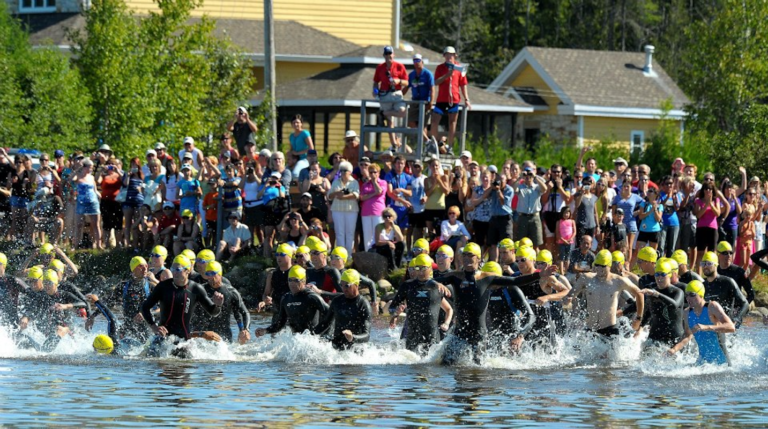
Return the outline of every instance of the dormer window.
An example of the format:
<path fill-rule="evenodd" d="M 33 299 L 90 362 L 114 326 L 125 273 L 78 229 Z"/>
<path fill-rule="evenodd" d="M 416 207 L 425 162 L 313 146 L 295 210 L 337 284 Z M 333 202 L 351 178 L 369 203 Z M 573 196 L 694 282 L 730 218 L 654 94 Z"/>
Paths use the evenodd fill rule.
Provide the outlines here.
<path fill-rule="evenodd" d="M 56 0 L 20 0 L 19 7 L 19 13 L 36 13 L 55 12 L 57 11 L 56 4 Z"/>

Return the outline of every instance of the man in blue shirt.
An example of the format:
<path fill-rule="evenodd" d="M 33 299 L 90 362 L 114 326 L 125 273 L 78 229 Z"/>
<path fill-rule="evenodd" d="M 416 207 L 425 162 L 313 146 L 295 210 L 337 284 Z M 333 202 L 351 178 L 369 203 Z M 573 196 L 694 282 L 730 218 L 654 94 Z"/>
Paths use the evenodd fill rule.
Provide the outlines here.
<path fill-rule="evenodd" d="M 397 224 L 402 229 L 404 234 L 409 225 L 408 220 L 408 209 L 411 205 L 409 200 L 411 196 L 412 192 L 408 187 L 413 177 L 404 171 L 405 163 L 405 158 L 401 155 L 397 155 L 392 164 L 392 169 L 383 178 L 388 183 L 387 196 L 387 206 L 393 209 L 397 215 Z"/>
<path fill-rule="evenodd" d="M 428 120 L 431 116 L 433 101 L 435 97 L 434 76 L 431 71 L 423 67 L 422 54 L 414 54 L 413 59 L 414 70 L 409 74 L 408 85 L 403 91 L 404 96 L 410 89 L 412 92 L 412 100 L 417 101 L 426 101 L 424 116 L 424 126 L 423 135 L 425 140 L 428 139 L 427 134 Z M 408 127 L 413 128 L 418 125 L 419 112 L 418 105 L 410 105 L 408 109 Z"/>
<path fill-rule="evenodd" d="M 491 261 L 496 261 L 498 256 L 498 250 L 497 246 L 500 241 L 506 238 L 513 239 L 513 224 L 511 203 L 514 196 L 514 189 L 510 186 L 506 184 L 506 179 L 503 175 L 499 175 L 497 167 L 493 165 L 489 165 L 487 170 L 493 173 L 491 186 L 492 192 L 489 198 L 491 202 L 491 217 L 486 239 L 486 244 L 490 249 L 489 256 Z"/>

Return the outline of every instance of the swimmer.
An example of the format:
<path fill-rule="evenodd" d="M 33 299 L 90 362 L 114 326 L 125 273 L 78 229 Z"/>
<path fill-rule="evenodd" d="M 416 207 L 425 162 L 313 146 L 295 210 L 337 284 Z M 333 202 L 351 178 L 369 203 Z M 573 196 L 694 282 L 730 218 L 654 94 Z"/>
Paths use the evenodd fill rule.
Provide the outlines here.
<path fill-rule="evenodd" d="M 348 258 L 348 253 L 346 248 L 340 246 L 333 249 L 330 256 L 330 266 L 336 269 L 343 275 Z M 377 284 L 367 277 L 361 274 L 360 285 L 368 289 L 371 304 L 374 316 L 379 315 L 379 310 L 377 302 Z"/>
<path fill-rule="evenodd" d="M 568 292 L 565 298 L 559 300 L 551 301 L 550 310 L 553 324 L 554 323 L 556 334 L 561 336 L 565 334 L 567 327 L 566 319 L 563 305 L 572 287 L 567 277 L 555 271 L 548 286 L 554 289 L 558 281 Z M 537 253 L 535 269 L 540 271 L 545 269 L 553 264 L 553 256 L 549 250 L 543 249 Z"/>
<path fill-rule="evenodd" d="M 644 289 L 640 291 L 647 299 L 646 304 L 650 306 L 648 324 L 650 328 L 648 341 L 666 344 L 669 348 L 681 341 L 683 334 L 682 313 L 683 309 L 684 291 L 672 285 L 672 273 L 678 271 L 669 261 L 661 260 L 656 264 L 655 276 L 656 288 L 650 289 Z"/>
<path fill-rule="evenodd" d="M 638 287 L 633 284 L 627 279 L 610 272 L 612 257 L 610 250 L 604 249 L 596 255 L 593 273 L 585 273 L 574 283 L 571 294 L 576 297 L 583 291 L 586 296 L 586 320 L 587 330 L 598 334 L 607 339 L 620 335 L 616 319 L 619 296 L 622 291 L 628 291 L 636 301 L 637 311 L 631 327 L 636 331 L 640 328 L 644 306 L 644 299 Z"/>
<path fill-rule="evenodd" d="M 499 257 L 499 263 L 501 266 L 504 275 L 511 275 L 516 272 L 520 272 L 516 262 L 516 255 L 515 242 L 508 238 L 504 238 L 497 244 Z"/>
<path fill-rule="evenodd" d="M 117 333 L 120 331 L 116 317 L 114 315 L 107 305 L 100 301 L 98 295 L 94 294 L 87 294 L 86 298 L 96 311 L 101 313 L 107 321 L 107 335 L 103 334 L 97 335 L 93 342 L 94 348 L 99 354 L 108 354 L 122 356 L 128 348 L 141 346 L 142 342 L 134 338 L 122 336 Z"/>
<path fill-rule="evenodd" d="M 153 287 L 161 281 L 170 279 L 172 276 L 170 269 L 165 267 L 165 263 L 168 253 L 167 249 L 161 245 L 156 245 L 151 249 L 149 264 L 149 272 L 148 276 L 150 283 Z"/>
<path fill-rule="evenodd" d="M 679 249 L 672 253 L 671 259 L 675 260 L 678 264 L 679 268 L 678 267 L 679 281 L 682 283 L 687 285 L 693 280 L 698 280 L 703 282 L 703 278 L 697 273 L 689 269 L 688 259 L 688 255 L 685 250 Z"/>
<path fill-rule="evenodd" d="M 537 319 L 534 312 L 530 306 L 530 302 L 519 287 L 512 287 L 508 288 L 492 290 L 488 306 L 488 318 L 489 332 L 488 337 L 491 347 L 503 352 L 508 348 L 511 353 L 517 353 L 525 339 L 525 335 L 529 334 Z M 497 262 L 487 261 L 480 269 L 480 278 L 502 277 L 503 272 L 501 267 Z M 518 271 L 517 276 L 521 275 Z"/>
<path fill-rule="evenodd" d="M 7 264 L 7 258 L 5 254 L 0 253 L 0 325 L 17 324 L 20 318 L 19 313 L 19 307 L 22 296 L 26 294 L 30 287 L 21 279 L 12 275 L 8 275 L 6 270 Z"/>
<path fill-rule="evenodd" d="M 333 299 L 330 304 L 330 309 L 316 327 L 316 333 L 325 334 L 333 328 L 333 332 L 329 337 L 334 347 L 339 350 L 349 349 L 355 344 L 365 343 L 369 342 L 372 319 L 372 313 L 369 302 L 359 294 L 360 275 L 355 269 L 347 269 L 341 279 L 341 284 L 344 294 Z"/>
<path fill-rule="evenodd" d="M 746 293 L 746 298 L 748 303 L 754 302 L 755 294 L 751 281 L 745 269 L 733 263 L 734 261 L 734 252 L 729 242 L 722 241 L 717 244 L 716 250 L 718 255 L 718 260 L 717 275 L 728 277 L 735 281 L 738 287 Z"/>
<path fill-rule="evenodd" d="M 339 270 L 328 265 L 328 248 L 325 242 L 313 236 L 309 236 L 306 242 L 310 250 L 310 259 L 312 264 L 312 268 L 307 269 L 307 282 L 315 287 L 313 290 L 317 293 L 321 293 L 321 291 L 330 292 L 344 292 L 340 286 L 341 275 Z M 326 301 L 331 301 L 331 296 L 325 296 Z"/>
<path fill-rule="evenodd" d="M 706 292 L 704 284 L 694 279 L 686 286 L 685 297 L 690 307 L 686 309 L 683 319 L 685 337 L 667 352 L 672 356 L 686 346 L 692 339 L 696 340 L 699 352 L 699 356 L 697 360 L 697 366 L 706 363 L 721 365 L 725 364 L 730 365 L 729 359 L 725 345 L 725 333 L 735 333 L 736 327 L 728 316 L 722 306 L 715 301 L 709 301 L 705 299 Z"/>
<path fill-rule="evenodd" d="M 262 300 L 257 307 L 258 312 L 262 311 L 268 306 L 275 306 L 272 321 L 274 325 L 278 316 L 279 306 L 283 297 L 290 293 L 288 278 L 289 271 L 293 264 L 294 248 L 286 243 L 282 243 L 277 248 L 275 255 L 277 266 L 276 268 L 268 272 L 265 284 L 265 288 L 262 296 Z"/>
<path fill-rule="evenodd" d="M 290 292 L 281 299 L 278 316 L 269 327 L 256 329 L 255 337 L 261 337 L 268 333 L 274 334 L 282 330 L 287 324 L 291 329 L 293 333 L 301 333 L 307 331 L 312 334 L 316 333 L 315 327 L 328 311 L 329 307 L 321 297 L 306 287 L 306 270 L 299 265 L 295 265 L 289 270 L 288 279 Z"/>
<path fill-rule="evenodd" d="M 707 252 L 703 255 L 700 265 L 705 279 L 703 283 L 706 291 L 705 301 L 717 301 L 723 308 L 738 329 L 749 308 L 749 304 L 734 280 L 728 277 L 718 274 L 717 270 L 718 258 L 714 252 Z"/>
<path fill-rule="evenodd" d="M 299 265 L 306 269 L 313 267 L 310 261 L 310 249 L 305 244 L 296 248 L 294 256 L 294 264 Z"/>
<path fill-rule="evenodd" d="M 220 293 L 224 298 L 220 313 L 215 316 L 207 314 L 199 305 L 196 309 L 192 321 L 194 331 L 213 331 L 229 342 L 233 342 L 233 335 L 230 326 L 230 321 L 233 316 L 239 329 L 238 342 L 245 345 L 250 339 L 250 314 L 242 299 L 240 294 L 223 275 L 223 269 L 220 263 L 216 261 L 211 261 L 206 264 L 203 276 L 205 282 L 203 286 L 208 296 L 212 298 L 215 293 Z"/>
<path fill-rule="evenodd" d="M 437 270 L 433 274 L 437 276 L 441 276 L 448 273 L 452 270 L 452 266 L 454 259 L 454 251 L 451 246 L 445 245 L 441 245 L 438 249 L 435 255 L 435 258 L 437 266 Z"/>
<path fill-rule="evenodd" d="M 207 249 L 203 249 L 196 254 L 194 259 L 189 260 L 194 262 L 193 272 L 190 275 L 190 280 L 198 283 L 202 284 L 206 283 L 205 274 L 207 264 L 216 260 L 215 255 L 211 250 Z M 229 284 L 228 279 L 225 283 Z"/>

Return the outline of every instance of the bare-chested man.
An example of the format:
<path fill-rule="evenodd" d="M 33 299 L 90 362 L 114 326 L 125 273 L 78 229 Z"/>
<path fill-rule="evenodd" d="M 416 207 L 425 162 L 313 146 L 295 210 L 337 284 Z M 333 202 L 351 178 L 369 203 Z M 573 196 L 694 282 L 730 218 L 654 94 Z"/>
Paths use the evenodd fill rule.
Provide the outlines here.
<path fill-rule="evenodd" d="M 584 273 L 574 284 L 572 294 L 577 297 L 582 291 L 586 298 L 586 321 L 587 329 L 609 338 L 620 334 L 616 319 L 617 307 L 620 293 L 627 290 L 637 302 L 637 316 L 632 323 L 632 329 L 639 330 L 644 309 L 644 300 L 639 288 L 626 279 L 610 272 L 612 261 L 612 256 L 609 250 L 604 249 L 597 254 L 594 264 L 594 273 Z"/>

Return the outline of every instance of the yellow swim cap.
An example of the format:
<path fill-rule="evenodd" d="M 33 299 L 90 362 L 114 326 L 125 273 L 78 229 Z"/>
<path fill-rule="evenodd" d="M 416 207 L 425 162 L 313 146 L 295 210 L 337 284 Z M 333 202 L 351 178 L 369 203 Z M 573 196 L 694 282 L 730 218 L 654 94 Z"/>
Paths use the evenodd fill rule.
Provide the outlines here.
<path fill-rule="evenodd" d="M 485 272 L 495 274 L 493 275 L 501 276 L 503 272 L 501 267 L 497 262 L 491 261 L 487 261 L 481 268 L 481 272 Z"/>
<path fill-rule="evenodd" d="M 66 267 L 65 264 L 61 261 L 57 259 L 53 259 L 49 265 L 49 268 L 54 269 L 59 273 L 63 273 Z"/>
<path fill-rule="evenodd" d="M 611 253 L 613 263 L 618 263 L 623 264 L 625 261 L 625 256 L 622 252 L 617 250 Z"/>
<path fill-rule="evenodd" d="M 131 271 L 135 270 L 138 266 L 143 265 L 148 265 L 146 261 L 143 257 L 139 256 L 134 256 L 130 261 L 130 267 Z"/>
<path fill-rule="evenodd" d="M 655 272 L 657 273 L 670 274 L 673 270 L 672 265 L 667 261 L 661 261 L 656 263 Z"/>
<path fill-rule="evenodd" d="M 184 218 L 193 218 L 194 216 L 193 212 L 191 211 L 192 210 L 186 209 L 182 212 L 181 217 Z"/>
<path fill-rule="evenodd" d="M 207 262 L 214 261 L 215 261 L 215 256 L 214 252 L 208 249 L 204 249 L 197 253 L 196 258 Z"/>
<path fill-rule="evenodd" d="M 726 241 L 721 241 L 716 245 L 716 250 L 718 253 L 723 252 L 732 252 L 733 250 L 731 244 Z"/>
<path fill-rule="evenodd" d="M 471 242 L 464 246 L 462 253 L 469 253 L 479 258 L 482 257 L 482 250 L 478 244 Z"/>
<path fill-rule="evenodd" d="M 717 255 L 713 252 L 709 251 L 704 254 L 702 258 L 702 262 L 710 262 L 714 264 L 714 265 L 718 265 L 718 260 Z"/>
<path fill-rule="evenodd" d="M 678 264 L 679 265 L 688 265 L 688 257 L 687 253 L 683 250 L 681 249 L 677 249 L 679 250 L 674 251 L 672 255 L 671 259 L 675 260 Z"/>
<path fill-rule="evenodd" d="M 551 264 L 553 260 L 553 257 L 550 251 L 545 249 L 543 249 L 538 252 L 536 259 L 536 262 L 542 262 L 544 263 Z"/>
<path fill-rule="evenodd" d="M 290 256 L 288 257 L 292 257 L 295 255 L 296 251 L 294 247 L 287 243 L 282 243 L 277 246 L 277 247 L 275 251 L 276 254 L 284 254 Z"/>
<path fill-rule="evenodd" d="M 93 347 L 96 352 L 100 354 L 111 354 L 114 349 L 114 345 L 113 341 L 109 336 L 104 334 L 100 334 L 95 337 L 93 341 Z"/>
<path fill-rule="evenodd" d="M 44 282 L 50 282 L 56 284 L 60 283 L 59 282 L 59 278 L 58 274 L 55 270 L 51 269 L 46 269 L 45 271 L 44 269 L 43 277 L 42 277 Z"/>
<path fill-rule="evenodd" d="M 345 247 L 340 246 L 336 246 L 332 251 L 330 255 L 338 257 L 339 257 L 345 264 L 348 258 L 348 252 Z"/>
<path fill-rule="evenodd" d="M 679 267 L 679 265 L 675 260 L 671 258 L 663 257 L 664 258 L 659 258 L 657 261 L 657 265 L 663 262 L 669 263 L 673 271 L 677 271 Z"/>
<path fill-rule="evenodd" d="M 309 254 L 310 250 L 308 246 L 302 245 L 297 248 L 295 252 L 295 255 L 302 254 Z"/>
<path fill-rule="evenodd" d="M 205 267 L 205 271 L 206 275 L 210 275 L 221 274 L 224 272 L 220 263 L 216 261 L 211 261 L 207 263 Z"/>
<path fill-rule="evenodd" d="M 54 249 L 54 246 L 50 243 L 46 243 L 41 246 L 39 253 L 43 255 L 47 255 L 52 253 Z"/>
<path fill-rule="evenodd" d="M 438 249 L 436 253 L 440 254 L 441 253 L 446 255 L 452 258 L 454 257 L 454 251 L 452 247 L 448 245 L 441 245 Z"/>
<path fill-rule="evenodd" d="M 33 266 L 28 270 L 27 277 L 29 279 L 37 280 L 43 278 L 43 270 L 42 266 Z"/>
<path fill-rule="evenodd" d="M 498 243 L 497 247 L 501 249 L 504 248 L 502 249 L 514 250 L 515 248 L 515 243 L 512 239 L 508 238 L 504 238 Z"/>
<path fill-rule="evenodd" d="M 413 245 L 412 250 L 420 249 L 425 252 L 429 252 L 429 242 L 425 239 L 423 238 L 419 238 Z"/>
<path fill-rule="evenodd" d="M 431 258 L 428 254 L 424 253 L 419 255 L 412 259 L 410 263 L 409 262 L 409 267 L 432 267 L 433 262 Z"/>
<path fill-rule="evenodd" d="M 594 265 L 599 266 L 609 266 L 612 264 L 613 260 L 611 252 L 607 249 L 602 249 L 604 250 L 599 251 L 595 257 Z"/>
<path fill-rule="evenodd" d="M 343 273 L 341 277 L 341 281 L 345 282 L 350 285 L 359 285 L 361 276 L 356 270 L 352 269 L 346 269 Z"/>
<path fill-rule="evenodd" d="M 306 278 L 306 270 L 302 267 L 299 265 L 293 265 L 289 271 L 288 276 L 289 279 L 305 280 Z"/>
<path fill-rule="evenodd" d="M 532 247 L 522 246 L 517 249 L 515 253 L 516 258 L 517 257 L 524 258 L 531 260 L 535 260 L 537 256 L 535 251 Z"/>
<path fill-rule="evenodd" d="M 190 259 L 186 256 L 182 253 L 176 256 L 173 260 L 173 264 L 176 264 L 184 268 L 185 268 L 189 269 L 191 265 Z"/>
<path fill-rule="evenodd" d="M 693 280 L 686 286 L 685 291 L 687 293 L 692 292 L 698 294 L 702 299 L 705 295 L 705 288 L 702 282 L 698 280 Z"/>
<path fill-rule="evenodd" d="M 4 253 L 0 253 L 0 265 L 4 265 L 3 266 L 7 265 L 7 258 L 5 254 Z"/>
<path fill-rule="evenodd" d="M 533 247 L 533 243 L 531 239 L 527 237 L 524 237 L 518 241 L 520 246 Z"/>
<path fill-rule="evenodd" d="M 649 246 L 646 246 L 639 250 L 638 255 L 638 259 L 643 261 L 655 263 L 658 259 L 658 255 L 656 250 Z"/>
<path fill-rule="evenodd" d="M 152 254 L 156 254 L 167 257 L 168 253 L 168 251 L 164 246 L 160 245 L 157 245 L 152 248 L 151 252 Z"/>
<path fill-rule="evenodd" d="M 193 250 L 188 249 L 184 249 L 180 254 L 181 255 L 183 255 L 191 262 L 196 260 L 196 255 Z"/>
<path fill-rule="evenodd" d="M 324 241 L 321 240 L 317 238 L 313 239 L 315 240 L 311 240 L 307 239 L 306 243 L 310 250 L 313 251 L 324 253 L 326 253 L 328 250 L 327 246 Z"/>

